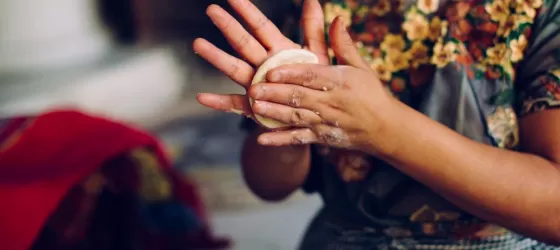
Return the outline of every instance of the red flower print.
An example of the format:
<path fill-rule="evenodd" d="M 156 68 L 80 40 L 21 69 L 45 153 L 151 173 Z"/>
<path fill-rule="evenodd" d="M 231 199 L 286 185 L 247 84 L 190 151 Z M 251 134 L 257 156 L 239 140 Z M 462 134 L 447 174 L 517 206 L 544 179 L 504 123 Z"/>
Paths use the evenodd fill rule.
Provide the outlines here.
<path fill-rule="evenodd" d="M 465 2 L 458 2 L 447 8 L 446 13 L 447 21 L 451 23 L 453 22 L 457 22 L 464 19 L 468 12 L 470 8 L 470 4 Z"/>
<path fill-rule="evenodd" d="M 389 28 L 387 24 L 382 23 L 368 20 L 365 25 L 366 33 L 370 33 L 373 37 L 373 41 L 379 42 L 383 40 L 385 36 L 389 33 Z"/>
<path fill-rule="evenodd" d="M 449 28 L 451 33 L 451 36 L 456 39 L 460 41 L 464 41 L 468 39 L 470 35 L 472 28 L 472 27 L 468 21 L 463 19 L 453 23 L 451 23 Z"/>
<path fill-rule="evenodd" d="M 485 76 L 489 79 L 497 79 L 501 77 L 502 75 L 501 70 L 495 67 L 489 66 L 488 65 Z"/>

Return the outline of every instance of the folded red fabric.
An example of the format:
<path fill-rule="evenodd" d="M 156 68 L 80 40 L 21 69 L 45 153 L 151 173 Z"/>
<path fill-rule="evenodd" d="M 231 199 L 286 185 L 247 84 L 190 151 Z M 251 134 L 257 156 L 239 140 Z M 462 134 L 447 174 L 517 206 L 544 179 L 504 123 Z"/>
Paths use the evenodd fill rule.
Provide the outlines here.
<path fill-rule="evenodd" d="M 173 185 L 173 197 L 195 212 L 204 224 L 207 220 L 202 203 L 198 196 L 195 185 L 171 169 L 170 165 L 156 139 L 146 133 L 115 122 L 74 111 L 56 111 L 33 117 L 22 117 L 11 119 L 0 130 L 0 248 L 6 250 L 23 250 L 31 247 L 50 217 L 57 209 L 67 194 L 88 176 L 97 171 L 106 162 L 136 148 L 150 148 L 155 155 L 159 166 Z"/>

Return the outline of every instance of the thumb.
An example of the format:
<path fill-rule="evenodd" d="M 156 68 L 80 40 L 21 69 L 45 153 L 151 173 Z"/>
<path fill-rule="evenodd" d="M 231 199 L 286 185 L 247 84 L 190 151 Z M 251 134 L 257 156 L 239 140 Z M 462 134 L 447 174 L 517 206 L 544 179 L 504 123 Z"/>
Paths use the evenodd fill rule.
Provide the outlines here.
<path fill-rule="evenodd" d="M 338 64 L 342 64 L 352 66 L 366 70 L 370 70 L 370 68 L 358 51 L 353 40 L 347 30 L 342 18 L 338 17 L 331 23 L 329 30 L 330 44 L 336 57 Z"/>

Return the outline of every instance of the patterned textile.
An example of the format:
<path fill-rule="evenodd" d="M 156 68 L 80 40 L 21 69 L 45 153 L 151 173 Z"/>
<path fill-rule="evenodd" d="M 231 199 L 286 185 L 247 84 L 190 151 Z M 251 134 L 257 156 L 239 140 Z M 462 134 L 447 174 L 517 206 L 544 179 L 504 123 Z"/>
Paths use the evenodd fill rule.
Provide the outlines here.
<path fill-rule="evenodd" d="M 302 247 L 306 249 L 347 250 L 369 250 L 373 249 L 386 250 L 401 250 L 405 249 L 430 250 L 489 250 L 493 249 L 516 250 L 526 249 L 537 250 L 552 250 L 557 248 L 548 246 L 533 240 L 510 234 L 506 235 L 494 236 L 476 240 L 465 240 L 457 241 L 442 239 L 434 239 L 418 237 L 406 238 L 398 238 L 376 235 L 368 233 L 346 231 L 336 236 L 336 242 L 327 246 L 322 246 L 325 248 L 317 248 L 320 243 Z"/>
<path fill-rule="evenodd" d="M 560 107 L 560 1 L 549 0 L 322 0 L 326 26 L 337 16 L 342 16 L 359 50 L 391 93 L 404 103 L 472 140 L 497 147 L 513 150 L 518 149 L 519 137 L 518 118 L 541 110 Z M 327 210 L 338 217 L 334 223 L 321 216 L 310 227 L 307 239 L 315 238 L 332 239 L 332 247 L 337 245 L 336 237 L 324 236 L 326 222 L 346 228 L 353 222 L 363 228 L 373 229 L 391 238 L 422 239 L 446 239 L 445 247 L 428 249 L 460 249 L 461 241 L 449 239 L 483 239 L 498 235 L 509 235 L 507 230 L 480 220 L 465 212 L 421 184 L 399 172 L 386 163 L 362 153 L 323 147 L 316 145 L 313 149 L 312 169 L 303 188 L 309 192 L 319 192 L 322 196 Z M 243 126 L 248 129 L 256 126 L 248 119 Z M 473 248 L 480 247 L 480 241 L 469 241 Z M 302 249 L 323 249 L 307 245 Z M 438 245 L 442 241 L 433 240 L 432 244 Z M 510 249 L 531 249 L 518 246 Z M 334 56 L 331 61 L 336 64 Z"/>
<path fill-rule="evenodd" d="M 301 244 L 299 249 L 305 250 L 309 249 L 350 250 L 368 250 L 373 249 L 396 250 L 554 250 L 559 248 L 547 245 L 537 241 L 511 233 L 477 238 L 430 237 L 418 235 L 407 235 L 405 231 L 399 231 L 393 228 L 379 230 L 378 228 L 366 227 L 358 225 L 349 225 L 333 219 L 332 215 L 327 211 L 323 209 L 318 214 L 309 228 Z"/>
<path fill-rule="evenodd" d="M 0 199 L 3 203 L 0 213 L 0 245 L 7 250 L 32 249 L 36 250 L 105 249 L 133 250 L 148 249 L 222 249 L 228 246 L 229 240 L 214 237 L 209 229 L 205 212 L 194 183 L 172 169 L 157 143 L 151 136 L 120 124 L 71 111 L 59 111 L 35 117 L 21 117 L 2 122 L 0 130 Z"/>

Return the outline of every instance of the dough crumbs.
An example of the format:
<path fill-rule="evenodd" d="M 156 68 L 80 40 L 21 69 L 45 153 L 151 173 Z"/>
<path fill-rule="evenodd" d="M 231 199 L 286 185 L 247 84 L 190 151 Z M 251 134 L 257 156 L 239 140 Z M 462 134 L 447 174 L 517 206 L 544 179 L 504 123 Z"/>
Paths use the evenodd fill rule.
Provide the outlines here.
<path fill-rule="evenodd" d="M 238 115 L 245 115 L 243 111 L 241 110 L 236 109 L 232 108 L 230 110 L 231 113 L 234 113 Z"/>

